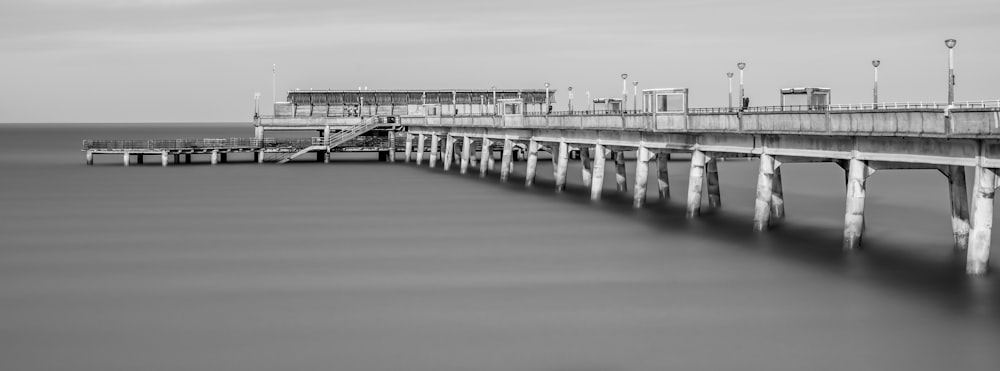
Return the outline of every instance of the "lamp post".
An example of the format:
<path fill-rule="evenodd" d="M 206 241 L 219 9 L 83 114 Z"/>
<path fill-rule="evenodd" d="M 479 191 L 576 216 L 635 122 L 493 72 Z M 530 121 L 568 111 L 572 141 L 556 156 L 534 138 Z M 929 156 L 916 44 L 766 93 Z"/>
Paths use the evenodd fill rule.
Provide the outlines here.
<path fill-rule="evenodd" d="M 954 54 L 953 50 L 957 43 L 957 40 L 953 39 L 948 39 L 944 41 L 946 46 L 949 50 L 949 64 L 948 87 L 948 105 L 951 106 L 954 102 L 954 87 L 955 83 L 954 64 Z"/>
<path fill-rule="evenodd" d="M 728 86 L 728 108 L 730 112 L 732 109 L 732 96 L 733 92 L 732 85 L 732 79 L 734 74 L 731 72 L 727 72 L 726 75 L 728 78 L 729 85 Z"/>
<path fill-rule="evenodd" d="M 874 68 L 874 76 L 873 97 L 873 108 L 877 109 L 878 99 L 878 68 L 880 64 L 880 60 L 872 60 L 872 64 Z"/>
<path fill-rule="evenodd" d="M 274 103 L 277 103 L 276 96 L 276 64 L 273 64 L 272 67 L 272 111 L 274 106 L 273 102 Z"/>
<path fill-rule="evenodd" d="M 619 76 L 621 76 L 623 83 L 622 95 L 621 110 L 623 114 L 627 103 L 627 81 L 628 75 L 627 73 L 623 73 Z"/>
<path fill-rule="evenodd" d="M 570 87 L 567 87 L 568 95 L 568 109 L 570 113 L 571 115 L 573 111 L 572 101 L 573 97 L 572 89 L 573 90 L 572 86 L 568 86 Z"/>
<path fill-rule="evenodd" d="M 491 86 L 491 87 L 493 98 L 493 107 L 494 115 L 498 114 L 498 109 L 497 96 L 496 89 L 495 85 Z"/>
<path fill-rule="evenodd" d="M 546 114 L 549 114 L 547 110 L 549 106 L 549 91 L 550 83 L 546 81 L 545 86 L 545 96 L 544 98 L 545 106 L 543 109 L 545 110 Z"/>
<path fill-rule="evenodd" d="M 633 83 L 633 112 L 637 112 L 637 89 L 638 81 L 633 80 L 632 85 Z"/>
<path fill-rule="evenodd" d="M 591 95 L 589 89 L 587 92 L 586 90 L 587 100 L 589 104 L 588 106 L 592 109 L 589 111 L 594 111 L 594 104 L 591 98 Z"/>
<path fill-rule="evenodd" d="M 738 62 L 737 66 L 739 70 L 739 86 L 740 84 L 739 93 L 739 100 L 738 104 L 741 106 L 740 111 L 744 110 L 743 109 L 744 101 L 744 73 L 743 73 L 746 63 L 744 62 Z"/>

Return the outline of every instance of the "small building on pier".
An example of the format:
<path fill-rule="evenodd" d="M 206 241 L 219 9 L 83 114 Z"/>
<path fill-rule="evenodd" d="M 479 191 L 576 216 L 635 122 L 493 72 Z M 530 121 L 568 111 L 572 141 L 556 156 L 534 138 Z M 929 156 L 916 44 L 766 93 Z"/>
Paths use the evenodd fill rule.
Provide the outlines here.
<path fill-rule="evenodd" d="M 828 108 L 830 104 L 830 88 L 816 87 L 802 87 L 800 88 L 784 88 L 780 90 L 780 106 L 783 108 L 787 106 L 802 106 L 810 110 L 824 110 Z"/>

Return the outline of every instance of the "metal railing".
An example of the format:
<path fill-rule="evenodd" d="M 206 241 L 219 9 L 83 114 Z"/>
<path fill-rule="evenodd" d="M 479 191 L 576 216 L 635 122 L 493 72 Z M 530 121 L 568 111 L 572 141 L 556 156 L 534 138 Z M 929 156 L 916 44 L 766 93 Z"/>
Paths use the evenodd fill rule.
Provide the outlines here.
<path fill-rule="evenodd" d="M 263 149 L 276 148 L 305 148 L 316 142 L 317 138 L 229 138 L 225 139 L 209 138 L 196 139 L 150 140 L 116 139 L 83 140 L 83 150 L 199 150 Z"/>

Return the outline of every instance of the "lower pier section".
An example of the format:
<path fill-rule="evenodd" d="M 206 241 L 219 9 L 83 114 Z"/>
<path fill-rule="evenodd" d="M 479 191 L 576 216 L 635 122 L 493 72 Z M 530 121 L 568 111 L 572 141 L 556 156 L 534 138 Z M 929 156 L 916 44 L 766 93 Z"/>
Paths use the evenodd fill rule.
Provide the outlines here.
<path fill-rule="evenodd" d="M 977 159 L 924 153 L 905 153 L 905 148 L 888 148 L 883 152 L 873 147 L 860 151 L 865 145 L 853 137 L 835 137 L 824 144 L 825 138 L 804 139 L 764 135 L 702 135 L 632 132 L 617 130 L 572 130 L 411 127 L 406 136 L 418 140 L 417 164 L 421 163 L 423 145 L 420 138 L 447 136 L 447 148 L 439 150 L 431 144 L 432 167 L 438 151 L 450 152 L 444 155 L 445 161 L 451 161 L 452 146 L 461 145 L 461 155 L 457 157 L 463 173 L 478 160 L 481 178 L 493 172 L 496 153 L 500 155 L 499 180 L 508 182 L 517 162 L 515 154 L 519 149 L 525 153 L 524 186 L 535 186 L 539 151 L 550 152 L 553 164 L 554 191 L 565 191 L 571 155 L 592 200 L 600 200 L 605 190 L 605 174 L 608 170 L 615 178 L 615 189 L 620 193 L 631 192 L 633 208 L 646 207 L 649 177 L 655 176 L 657 199 L 663 203 L 671 197 L 668 164 L 671 153 L 689 153 L 690 157 L 685 214 L 689 218 L 698 218 L 706 208 L 714 210 L 723 208 L 719 162 L 729 157 L 757 157 L 759 166 L 753 209 L 752 230 L 764 232 L 780 224 L 786 218 L 782 164 L 801 162 L 839 163 L 845 172 L 843 246 L 844 250 L 857 250 L 863 246 L 866 222 L 865 209 L 868 181 L 878 170 L 939 169 L 948 181 L 955 249 L 967 249 L 967 273 L 982 274 L 988 272 L 993 212 L 993 200 L 999 179 L 996 168 L 975 165 Z M 964 171 L 975 168 L 970 215 Z M 635 156 L 634 180 L 629 188 L 625 157 L 626 153 Z M 983 146 L 977 141 L 968 141 L 961 145 Z M 967 152 L 965 147 L 956 150 L 959 154 Z"/>

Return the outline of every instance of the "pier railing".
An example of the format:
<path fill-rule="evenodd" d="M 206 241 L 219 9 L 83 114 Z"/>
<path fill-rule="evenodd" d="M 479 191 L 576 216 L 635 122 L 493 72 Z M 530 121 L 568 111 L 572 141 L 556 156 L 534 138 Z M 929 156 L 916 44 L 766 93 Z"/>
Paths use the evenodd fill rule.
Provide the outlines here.
<path fill-rule="evenodd" d="M 195 150 L 199 149 L 210 150 L 245 149 L 292 148 L 302 148 L 310 146 L 318 140 L 317 138 L 227 138 L 223 139 L 211 138 L 204 138 L 200 139 L 144 140 L 115 139 L 83 140 L 83 150 Z"/>

